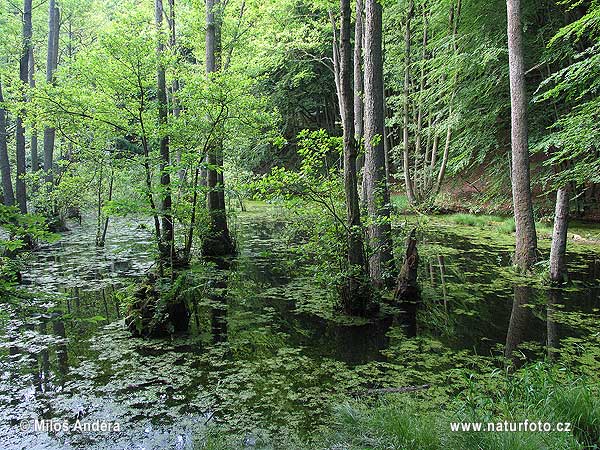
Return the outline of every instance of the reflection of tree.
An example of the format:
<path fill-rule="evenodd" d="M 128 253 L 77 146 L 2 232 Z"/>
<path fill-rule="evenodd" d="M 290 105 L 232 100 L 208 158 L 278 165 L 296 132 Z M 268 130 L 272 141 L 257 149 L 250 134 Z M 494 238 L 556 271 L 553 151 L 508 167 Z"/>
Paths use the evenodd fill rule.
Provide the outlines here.
<path fill-rule="evenodd" d="M 230 262 L 222 258 L 214 259 L 218 269 L 212 284 L 212 288 L 209 297 L 211 301 L 211 327 L 213 343 L 225 342 L 227 339 L 227 299 L 228 277 L 230 266 Z"/>
<path fill-rule="evenodd" d="M 443 255 L 438 255 L 438 264 L 439 266 L 441 283 L 443 296 L 444 309 L 447 315 L 448 310 L 447 303 L 447 291 L 445 277 L 445 259 Z"/>
<path fill-rule="evenodd" d="M 532 293 L 530 287 L 526 286 L 515 286 L 514 291 L 514 299 L 506 338 L 505 351 L 505 357 L 510 358 L 516 368 L 520 364 L 520 360 L 514 354 L 517 347 L 522 343 L 528 323 L 528 310 L 523 306 L 530 302 Z"/>
<path fill-rule="evenodd" d="M 58 366 L 58 370 L 63 382 L 68 372 L 68 358 L 66 340 L 66 336 L 65 325 L 61 315 L 58 315 L 57 318 L 53 322 L 53 330 L 55 335 L 61 338 L 60 343 L 56 347 L 56 351 Z"/>

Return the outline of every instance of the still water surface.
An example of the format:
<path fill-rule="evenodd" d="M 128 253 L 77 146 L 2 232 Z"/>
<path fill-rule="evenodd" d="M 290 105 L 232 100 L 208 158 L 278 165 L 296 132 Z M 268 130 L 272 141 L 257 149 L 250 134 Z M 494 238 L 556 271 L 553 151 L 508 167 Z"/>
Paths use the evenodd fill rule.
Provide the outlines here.
<path fill-rule="evenodd" d="M 548 346 L 559 347 L 561 339 L 582 333 L 571 319 L 568 323 L 552 320 L 552 310 L 597 317 L 600 304 L 600 249 L 591 245 L 570 253 L 569 266 L 575 286 L 549 300 L 544 288 L 528 288 L 525 299 L 516 293 L 509 269 L 512 244 L 507 240 L 492 240 L 441 222 L 430 224 L 422 239 L 420 277 L 425 302 L 414 323 L 408 326 L 389 308 L 389 314 L 376 323 L 347 325 L 326 308 L 325 294 L 294 264 L 295 258 L 284 236 L 285 221 L 271 219 L 255 211 L 238 217 L 237 234 L 241 252 L 227 270 L 202 270 L 197 279 L 202 281 L 189 295 L 195 299 L 191 334 L 170 339 L 145 340 L 132 338 L 123 325 L 122 291 L 152 267 L 151 236 L 146 227 L 130 220 L 112 221 L 105 249 L 95 249 L 93 221 L 72 228 L 60 241 L 35 253 L 22 276 L 27 290 L 34 295 L 29 305 L 0 324 L 0 449 L 192 449 L 206 426 L 218 424 L 247 436 L 246 444 L 258 430 L 279 434 L 288 429 L 311 430 L 324 421 L 337 397 L 364 388 L 427 383 L 454 364 L 463 364 L 464 355 L 498 356 L 506 345 L 515 349 L 524 343 L 523 358 L 545 358 Z M 119 432 L 35 432 L 25 427 L 35 418 L 70 422 L 119 422 Z M 416 332 L 417 338 L 406 338 L 407 328 Z M 425 359 L 425 353 L 434 353 L 438 359 Z"/>

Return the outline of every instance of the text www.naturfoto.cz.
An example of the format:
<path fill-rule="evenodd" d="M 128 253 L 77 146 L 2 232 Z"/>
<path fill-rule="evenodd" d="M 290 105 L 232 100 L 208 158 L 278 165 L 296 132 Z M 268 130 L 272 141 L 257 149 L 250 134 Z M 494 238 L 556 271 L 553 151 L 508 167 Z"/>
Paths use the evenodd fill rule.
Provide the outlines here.
<path fill-rule="evenodd" d="M 571 423 L 566 423 L 558 422 L 554 424 L 546 422 L 526 420 L 522 422 L 509 422 L 505 421 L 501 422 L 451 422 L 450 427 L 452 432 L 554 432 L 571 432 Z"/>

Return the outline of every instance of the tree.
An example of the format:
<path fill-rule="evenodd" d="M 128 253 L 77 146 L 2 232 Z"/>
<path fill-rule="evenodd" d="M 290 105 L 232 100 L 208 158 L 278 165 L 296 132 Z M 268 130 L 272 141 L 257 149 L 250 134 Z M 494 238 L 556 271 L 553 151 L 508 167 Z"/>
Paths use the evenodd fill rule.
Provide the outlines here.
<path fill-rule="evenodd" d="M 411 19 L 414 12 L 414 2 L 410 0 L 407 12 L 405 26 L 405 50 L 406 54 L 405 58 L 404 79 L 404 97 L 403 140 L 403 166 L 406 192 L 410 203 L 414 204 L 416 200 L 413 183 L 410 173 L 409 140 L 409 103 L 410 81 L 410 64 L 411 42 Z"/>
<path fill-rule="evenodd" d="M 207 207 L 210 217 L 210 225 L 211 229 L 208 237 L 203 244 L 203 255 L 211 257 L 228 255 L 234 253 L 234 246 L 228 230 L 224 193 L 223 164 L 223 143 L 221 133 L 222 129 L 218 129 L 208 147 L 207 158 L 207 185 L 208 189 L 207 202 Z M 211 77 L 218 76 L 221 66 L 221 43 L 222 5 L 220 0 L 206 0 L 206 71 L 210 81 Z M 214 125 L 220 127 L 219 122 Z"/>
<path fill-rule="evenodd" d="M 358 146 L 362 143 L 364 131 L 364 105 L 363 101 L 364 93 L 363 58 L 364 19 L 364 0 L 356 0 L 355 38 L 354 49 L 354 129 Z M 364 163 L 364 158 L 359 156 L 357 159 L 358 163 L 357 170 L 361 169 Z"/>
<path fill-rule="evenodd" d="M 25 112 L 24 107 L 16 117 L 16 156 L 17 162 L 16 169 L 16 179 L 15 188 L 16 200 L 20 210 L 23 214 L 27 213 L 27 197 L 24 177 L 26 173 L 25 134 L 23 119 Z M 29 57 L 31 50 L 32 24 L 32 0 L 24 0 L 23 17 L 22 44 L 19 65 L 19 75 L 22 89 L 25 89 L 28 84 L 29 78 Z M 23 103 L 28 99 L 23 94 Z"/>
<path fill-rule="evenodd" d="M 2 83 L 0 80 L 0 173 L 2 180 L 3 201 L 6 206 L 13 206 L 15 202 L 14 194 L 11 176 L 11 170 L 9 156 L 8 157 L 7 132 L 7 116 L 6 111 L 3 105 L 4 101 L 2 90 Z"/>
<path fill-rule="evenodd" d="M 37 131 L 34 126 L 31 131 L 30 147 L 31 161 L 31 172 L 36 173 L 40 168 L 38 150 L 38 135 Z M 29 61 L 29 85 L 30 89 L 34 90 L 36 86 L 35 77 L 35 71 L 34 50 L 33 45 L 30 46 Z"/>
<path fill-rule="evenodd" d="M 521 11 L 520 0 L 507 0 L 508 33 L 509 73 L 510 82 L 511 106 L 512 182 L 513 204 L 516 228 L 516 238 L 515 263 L 524 271 L 529 271 L 537 259 L 537 242 L 530 183 L 530 171 L 527 120 L 527 108 L 523 54 Z"/>
<path fill-rule="evenodd" d="M 172 212 L 171 184 L 169 168 L 170 164 L 169 137 L 166 130 L 168 111 L 166 82 L 166 78 L 163 57 L 164 50 L 163 35 L 163 15 L 164 13 L 162 0 L 155 0 L 155 22 L 157 30 L 157 58 L 158 62 L 157 73 L 158 120 L 159 124 L 160 183 L 162 190 L 161 194 L 162 202 L 161 210 L 162 218 L 162 238 L 161 256 L 165 259 L 171 257 L 171 263 L 174 255 L 174 230 Z"/>
<path fill-rule="evenodd" d="M 347 216 L 347 238 L 348 280 L 344 296 L 345 310 L 350 313 L 363 315 L 366 313 L 368 297 L 365 284 L 366 274 L 365 259 L 362 235 L 363 231 L 361 220 L 359 200 L 357 188 L 357 171 L 356 167 L 357 153 L 357 145 L 354 126 L 355 122 L 354 111 L 356 105 L 354 101 L 352 85 L 352 75 L 351 14 L 350 0 L 340 0 L 341 19 L 339 63 L 340 69 L 339 82 L 343 122 L 344 168 L 344 182 Z"/>
<path fill-rule="evenodd" d="M 48 47 L 46 67 L 46 82 L 53 85 L 54 79 L 54 74 L 57 67 L 58 58 L 60 27 L 60 10 L 56 5 L 55 0 L 50 0 L 49 4 L 48 23 Z M 53 177 L 52 171 L 53 167 L 55 138 L 56 129 L 52 126 L 46 126 L 44 129 L 44 170 L 46 173 L 46 181 L 53 182 Z"/>
<path fill-rule="evenodd" d="M 557 190 L 554 224 L 550 258 L 550 278 L 553 283 L 560 283 L 566 281 L 567 277 L 566 260 L 566 253 L 569 207 L 569 189 L 566 187 L 562 187 Z"/>
<path fill-rule="evenodd" d="M 382 5 L 376 0 L 367 0 L 365 14 L 365 58 L 364 62 L 365 84 L 365 164 L 366 202 L 369 219 L 368 232 L 372 254 L 369 260 L 369 267 L 371 279 L 375 284 L 381 284 L 385 281 L 392 281 L 389 272 L 392 268 L 393 260 L 392 253 L 389 202 L 389 194 L 385 172 L 385 159 L 383 141 L 384 136 L 383 73 L 382 44 Z"/>

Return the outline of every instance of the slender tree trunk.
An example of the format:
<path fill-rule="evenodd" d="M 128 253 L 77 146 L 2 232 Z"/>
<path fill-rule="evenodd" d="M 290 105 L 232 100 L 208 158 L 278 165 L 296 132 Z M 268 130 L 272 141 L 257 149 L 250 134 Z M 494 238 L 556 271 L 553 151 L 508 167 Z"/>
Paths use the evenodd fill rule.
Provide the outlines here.
<path fill-rule="evenodd" d="M 566 252 L 569 210 L 569 191 L 567 187 L 558 189 L 556 202 L 554 224 L 553 234 L 550 257 L 550 278 L 553 283 L 559 284 L 567 280 L 568 276 L 566 266 Z"/>
<path fill-rule="evenodd" d="M 364 0 L 356 0 L 355 42 L 354 49 L 354 124 L 356 140 L 360 148 L 363 139 L 364 129 L 364 80 L 362 63 L 363 59 L 364 10 Z M 357 171 L 361 170 L 364 164 L 364 156 L 357 156 Z"/>
<path fill-rule="evenodd" d="M 347 257 L 349 273 L 344 298 L 344 310 L 350 314 L 365 315 L 367 311 L 368 296 L 365 284 L 366 274 L 363 235 L 357 186 L 357 174 L 356 169 L 357 147 L 354 125 L 355 124 L 354 109 L 356 105 L 353 101 L 352 76 L 351 13 L 350 0 L 340 0 L 341 18 L 340 47 L 340 78 L 342 114 L 344 126 L 343 140 L 344 144 L 344 182 L 347 212 Z"/>
<path fill-rule="evenodd" d="M 527 107 L 522 43 L 522 30 L 520 0 L 507 0 L 508 31 L 509 70 L 511 98 L 511 113 L 512 169 L 512 182 L 513 204 L 516 227 L 516 240 L 515 263 L 524 271 L 529 271 L 537 257 L 537 239 L 534 218 L 530 182 L 530 171 L 527 124 Z"/>
<path fill-rule="evenodd" d="M 57 66 L 58 56 L 60 16 L 60 12 L 58 7 L 56 7 L 55 0 L 50 0 L 49 5 L 49 24 L 48 45 L 46 75 L 46 79 L 47 83 L 54 83 L 54 73 Z M 46 173 L 46 182 L 53 182 L 53 177 L 52 171 L 53 165 L 53 159 L 55 140 L 55 127 L 44 127 L 44 170 Z"/>
<path fill-rule="evenodd" d="M 417 113 L 417 127 L 415 135 L 415 151 L 414 172 L 413 185 L 414 195 L 422 201 L 424 197 L 424 182 L 423 171 L 420 170 L 420 166 L 425 166 L 427 155 L 423 154 L 427 152 L 428 145 L 425 150 L 422 149 L 423 122 L 424 94 L 426 81 L 425 64 L 427 57 L 428 29 L 428 21 L 426 8 L 423 7 L 422 17 L 423 19 L 423 33 L 422 44 L 421 67 L 419 85 L 419 89 Z"/>
<path fill-rule="evenodd" d="M 179 56 L 179 52 L 177 48 L 176 35 L 176 23 L 175 0 L 168 0 L 169 4 L 169 24 L 170 34 L 169 45 L 173 53 Z M 171 90 L 172 94 L 172 113 L 175 118 L 179 117 L 181 111 L 181 107 L 177 95 L 180 88 L 180 84 L 178 79 L 173 79 Z M 186 172 L 185 168 L 181 167 L 178 171 L 178 176 L 181 183 L 185 182 Z M 181 147 L 176 150 L 176 161 L 178 165 L 181 165 L 182 153 Z"/>
<path fill-rule="evenodd" d="M 456 69 L 453 76 L 452 89 L 448 115 L 449 123 L 447 128 L 446 139 L 441 164 L 436 183 L 435 189 L 433 193 L 433 197 L 436 197 L 439 193 L 441 189 L 445 175 L 447 166 L 452 135 L 452 120 L 454 100 L 456 93 L 458 78 L 458 72 Z M 462 6 L 462 1 L 458 0 L 456 5 L 452 5 L 450 17 L 450 21 L 452 28 L 452 40 L 454 56 L 456 57 L 458 53 L 457 34 Z"/>
<path fill-rule="evenodd" d="M 342 129 L 344 126 L 344 119 L 342 111 L 343 111 L 344 107 L 342 103 L 343 100 L 342 95 L 341 79 L 340 56 L 340 44 L 338 36 L 338 32 L 335 18 L 332 11 L 330 9 L 329 14 L 330 21 L 332 28 L 332 54 L 334 78 L 338 102 L 338 107 L 340 112 L 340 116 L 342 124 Z"/>
<path fill-rule="evenodd" d="M 174 236 L 173 227 L 172 208 L 171 189 L 169 169 L 170 162 L 169 141 L 169 137 L 166 132 L 168 110 L 165 69 L 162 61 L 160 61 L 164 52 L 163 33 L 163 5 L 162 0 L 155 0 L 155 20 L 157 31 L 157 53 L 159 60 L 157 71 L 157 88 L 159 124 L 161 128 L 160 133 L 160 161 L 162 196 L 161 218 L 163 247 L 161 252 L 163 257 L 172 259 L 173 255 Z"/>
<path fill-rule="evenodd" d="M 411 21 L 414 10 L 413 0 L 410 0 L 407 13 L 405 35 L 405 58 L 404 81 L 404 97 L 403 132 L 403 143 L 404 147 L 403 154 L 403 166 L 405 182 L 405 187 L 408 199 L 411 205 L 416 202 L 413 184 L 410 173 L 409 132 L 409 96 L 410 74 L 411 29 Z"/>
<path fill-rule="evenodd" d="M 222 174 L 223 168 L 223 159 L 222 155 L 223 145 L 221 133 L 222 124 L 218 123 L 215 127 L 218 136 L 212 138 L 212 142 L 208 145 L 207 158 L 207 185 L 208 189 L 207 206 L 210 216 L 210 223 L 211 229 L 208 237 L 205 241 L 203 247 L 203 254 L 209 257 L 222 256 L 234 253 L 234 246 L 228 230 L 224 196 L 224 182 Z M 222 5 L 220 0 L 206 0 L 207 27 L 206 34 L 206 71 L 208 75 L 220 71 Z"/>
<path fill-rule="evenodd" d="M 7 115 L 5 110 L 0 106 L 0 173 L 2 180 L 3 200 L 5 205 L 12 206 L 15 204 L 15 200 L 11 176 L 11 171 L 8 153 L 7 138 L 8 138 L 7 131 Z M 0 81 L 0 103 L 4 103 L 4 99 L 2 91 L 2 85 Z"/>
<path fill-rule="evenodd" d="M 107 215 L 104 220 L 104 223 L 101 238 L 102 246 L 104 246 L 106 239 L 107 231 L 108 229 L 110 216 Z M 113 194 L 114 176 L 114 168 L 111 168 L 111 172 L 110 177 L 109 184 L 108 201 L 110 202 L 112 199 Z"/>
<path fill-rule="evenodd" d="M 34 126 L 31 131 L 30 151 L 31 155 L 31 172 L 36 173 L 40 168 L 38 152 L 38 135 L 37 131 Z M 33 46 L 31 46 L 29 56 L 29 88 L 34 89 L 36 85 L 35 80 L 35 72 L 34 51 Z"/>
<path fill-rule="evenodd" d="M 383 142 L 384 134 L 384 123 L 382 45 L 382 5 L 376 0 L 366 0 L 365 39 L 365 144 L 366 154 L 365 161 L 366 203 L 370 220 L 369 231 L 369 240 L 372 251 L 372 255 L 369 262 L 369 268 L 372 282 L 376 284 L 390 284 L 393 280 L 393 265 L 389 203 L 389 193 L 385 176 L 385 159 Z"/>
<path fill-rule="evenodd" d="M 15 188 L 16 200 L 20 210 L 23 214 L 27 213 L 27 206 L 26 189 L 24 177 L 26 173 L 25 131 L 23 121 L 25 113 L 24 106 L 16 117 L 16 175 Z M 28 85 L 29 77 L 29 55 L 31 46 L 32 28 L 32 0 L 24 0 L 22 34 L 22 42 L 19 66 L 19 76 L 23 89 Z M 23 95 L 22 100 L 24 102 L 28 101 L 26 95 Z"/>

